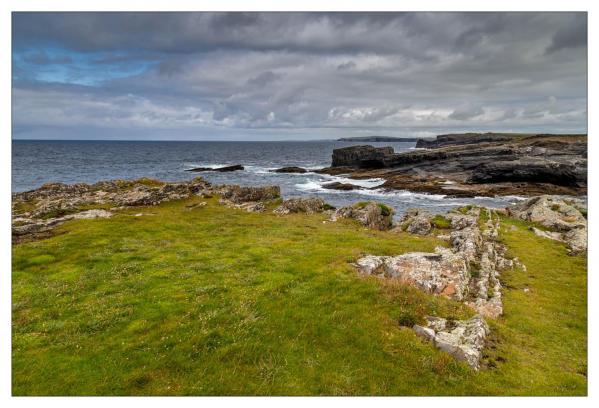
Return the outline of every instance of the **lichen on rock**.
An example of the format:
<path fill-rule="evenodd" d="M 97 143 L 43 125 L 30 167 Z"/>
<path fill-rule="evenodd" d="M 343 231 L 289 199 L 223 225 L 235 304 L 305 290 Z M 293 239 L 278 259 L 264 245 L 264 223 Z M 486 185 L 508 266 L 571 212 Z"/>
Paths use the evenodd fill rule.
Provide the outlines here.
<path fill-rule="evenodd" d="M 464 361 L 475 370 L 479 369 L 486 338 L 489 334 L 489 327 L 482 316 L 478 315 L 468 320 L 451 320 L 435 317 L 427 317 L 427 322 L 426 326 L 414 325 L 413 328 L 417 335 L 428 341 L 432 342 L 437 348 L 450 354 L 459 360 Z"/>
<path fill-rule="evenodd" d="M 352 205 L 340 208 L 332 215 L 331 220 L 335 221 L 340 218 L 348 218 L 357 220 L 363 225 L 368 228 L 379 230 L 388 230 L 392 228 L 393 224 L 393 220 L 394 210 L 390 207 L 384 204 L 372 201 L 367 202 L 359 202 Z"/>

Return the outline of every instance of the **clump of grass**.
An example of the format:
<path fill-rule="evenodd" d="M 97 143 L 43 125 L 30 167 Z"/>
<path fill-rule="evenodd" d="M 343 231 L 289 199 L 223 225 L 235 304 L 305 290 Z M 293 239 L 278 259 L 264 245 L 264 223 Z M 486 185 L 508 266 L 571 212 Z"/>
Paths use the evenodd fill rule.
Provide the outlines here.
<path fill-rule="evenodd" d="M 431 221 L 432 225 L 436 228 L 441 229 L 447 229 L 451 228 L 451 221 L 442 215 L 438 214 L 439 215 L 435 215 Z"/>
<path fill-rule="evenodd" d="M 410 328 L 419 323 L 419 319 L 420 320 L 418 316 L 412 312 L 405 312 L 400 314 L 398 318 L 398 322 L 400 326 L 409 327 L 411 327 Z"/>
<path fill-rule="evenodd" d="M 331 205 L 327 203 L 326 202 L 323 206 L 323 210 L 327 211 L 328 210 L 335 210 L 336 208 L 336 207 Z"/>
<path fill-rule="evenodd" d="M 558 204 L 552 204 L 554 205 L 550 205 L 552 206 L 550 207 L 552 211 L 559 211 L 560 209 L 560 205 Z"/>
<path fill-rule="evenodd" d="M 464 206 L 457 208 L 457 211 L 463 214 L 465 214 L 469 212 L 473 207 L 472 205 L 467 205 L 465 206 Z"/>
<path fill-rule="evenodd" d="M 377 204 L 381 210 L 381 214 L 384 216 L 388 216 L 392 214 L 392 209 L 386 205 L 382 203 L 377 203 Z"/>

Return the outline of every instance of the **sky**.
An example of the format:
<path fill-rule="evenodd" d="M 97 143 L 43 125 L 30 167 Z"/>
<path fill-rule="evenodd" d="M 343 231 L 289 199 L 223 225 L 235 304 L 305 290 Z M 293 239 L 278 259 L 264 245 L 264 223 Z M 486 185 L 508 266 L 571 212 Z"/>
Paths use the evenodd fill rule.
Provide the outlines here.
<path fill-rule="evenodd" d="M 587 13 L 162 13 L 12 13 L 12 130 L 14 139 L 227 140 L 304 140 L 376 135 L 403 137 L 427 137 L 439 134 L 470 131 L 577 133 L 587 132 Z"/>

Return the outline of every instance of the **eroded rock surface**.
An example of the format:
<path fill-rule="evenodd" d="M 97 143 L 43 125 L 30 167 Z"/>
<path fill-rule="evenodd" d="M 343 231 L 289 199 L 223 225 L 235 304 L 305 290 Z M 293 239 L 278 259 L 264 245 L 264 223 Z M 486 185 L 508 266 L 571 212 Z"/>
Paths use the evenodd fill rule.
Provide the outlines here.
<path fill-rule="evenodd" d="M 452 320 L 436 317 L 427 317 L 427 326 L 414 325 L 413 328 L 418 335 L 424 339 L 433 343 L 437 348 L 450 354 L 459 360 L 464 361 L 477 371 L 479 369 L 486 338 L 489 334 L 489 328 L 483 317 L 479 315 L 467 320 Z"/>
<path fill-rule="evenodd" d="M 221 195 L 220 203 L 229 207 L 243 210 L 249 212 L 264 212 L 266 209 L 265 203 L 276 199 L 280 198 L 280 190 L 279 186 L 266 186 L 260 187 L 232 185 L 223 185 L 215 189 L 217 193 Z"/>
<path fill-rule="evenodd" d="M 166 183 L 150 179 L 102 181 L 94 184 L 78 183 L 69 185 L 61 183 L 48 183 L 35 190 L 12 194 L 12 230 L 13 238 L 16 242 L 48 236 L 51 230 L 56 226 L 71 219 L 107 217 L 113 214 L 106 208 L 156 205 L 166 201 L 188 198 L 193 195 L 199 195 L 211 188 L 210 183 L 199 177 L 187 182 L 175 183 Z"/>
<path fill-rule="evenodd" d="M 359 259 L 356 263 L 361 272 L 365 274 L 397 279 L 402 282 L 412 285 L 428 293 L 443 295 L 458 300 L 463 300 L 467 292 L 468 277 L 469 273 L 464 259 L 447 248 L 437 247 L 435 253 L 414 252 L 396 256 L 374 256 L 370 255 Z"/>
<path fill-rule="evenodd" d="M 379 256 L 369 255 L 357 260 L 356 265 L 361 273 L 399 280 L 432 294 L 445 296 L 465 303 L 485 316 L 496 318 L 503 313 L 499 276 L 501 271 L 521 264 L 505 258 L 505 247 L 496 241 L 499 228 L 499 216 L 490 210 L 485 210 L 487 220 L 483 229 L 479 226 L 480 208 L 473 207 L 463 212 L 451 212 L 446 216 L 451 222 L 452 229 L 449 238 L 450 248 L 437 247 L 434 253 L 423 253 L 417 252 L 391 256 Z M 411 211 L 408 220 L 414 220 L 419 216 L 417 211 Z"/>
<path fill-rule="evenodd" d="M 302 213 L 310 214 L 319 213 L 333 209 L 333 207 L 329 205 L 323 200 L 320 198 L 310 197 L 308 198 L 293 198 L 285 200 L 273 212 L 277 214 Z"/>
<path fill-rule="evenodd" d="M 585 195 L 587 190 L 587 135 L 532 135 L 524 137 L 501 134 L 463 134 L 459 135 L 442 135 L 435 141 L 424 142 L 419 145 L 427 149 L 396 153 L 390 148 L 376 148 L 372 146 L 354 146 L 333 150 L 332 166 L 318 171 L 327 174 L 346 174 L 354 178 L 382 178 L 387 181 L 379 188 L 406 190 L 460 197 L 511 195 L 535 196 L 540 194 Z"/>
<path fill-rule="evenodd" d="M 384 204 L 371 201 L 369 202 L 362 202 L 356 203 L 350 206 L 340 208 L 332 216 L 331 220 L 335 221 L 339 218 L 349 218 L 357 220 L 363 225 L 368 228 L 379 230 L 387 230 L 392 228 L 393 224 L 393 220 L 394 210 L 390 207 Z"/>
<path fill-rule="evenodd" d="M 415 208 L 417 209 L 409 209 L 404 213 L 399 221 L 400 227 L 410 233 L 421 235 L 426 235 L 430 233 L 433 227 L 431 222 L 433 217 L 431 213 L 425 210 Z"/>
<path fill-rule="evenodd" d="M 584 215 L 587 210 L 587 205 L 586 201 L 579 198 L 545 195 L 537 197 L 534 197 L 512 206 L 507 209 L 509 215 L 523 220 L 537 223 L 549 229 L 551 231 L 542 231 L 538 228 L 532 229 L 536 234 L 551 239 L 563 241 L 567 244 L 571 254 L 576 254 L 581 253 L 587 250 L 587 221 Z"/>

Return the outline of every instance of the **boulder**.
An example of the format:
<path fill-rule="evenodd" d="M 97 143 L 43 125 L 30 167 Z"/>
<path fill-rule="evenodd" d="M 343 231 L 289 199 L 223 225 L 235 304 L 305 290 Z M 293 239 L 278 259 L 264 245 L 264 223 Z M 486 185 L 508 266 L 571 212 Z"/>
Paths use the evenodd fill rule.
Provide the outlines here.
<path fill-rule="evenodd" d="M 361 146 L 352 146 L 333 150 L 332 159 L 332 167 L 346 166 L 369 167 L 380 167 L 379 163 L 386 155 L 390 155 L 394 153 L 393 147 L 374 147 L 370 145 L 363 145 Z"/>
<path fill-rule="evenodd" d="M 368 202 L 362 202 L 356 203 L 350 206 L 340 208 L 332 215 L 332 222 L 340 218 L 349 218 L 357 220 L 363 225 L 369 228 L 379 230 L 387 230 L 392 227 L 393 221 L 394 210 L 390 207 L 384 204 L 372 201 Z"/>
<path fill-rule="evenodd" d="M 403 215 L 399 222 L 401 228 L 408 232 L 413 234 L 424 235 L 428 235 L 432 229 L 432 225 L 431 221 L 433 217 L 432 214 L 425 210 L 419 209 L 408 209 Z"/>
<path fill-rule="evenodd" d="M 284 167 L 277 169 L 274 170 L 270 170 L 270 172 L 281 173 L 297 173 L 302 174 L 307 172 L 307 170 L 303 168 L 294 166 L 290 166 L 288 167 Z"/>
<path fill-rule="evenodd" d="M 427 326 L 414 325 L 413 328 L 418 335 L 427 341 L 432 341 L 435 346 L 439 349 L 450 354 L 457 359 L 465 362 L 471 367 L 477 371 L 480 367 L 480 362 L 485 344 L 485 340 L 489 333 L 489 327 L 482 316 L 478 315 L 468 320 L 451 320 L 435 317 L 427 317 Z"/>
<path fill-rule="evenodd" d="M 273 212 L 277 214 L 302 213 L 310 214 L 319 213 L 333 208 L 320 198 L 312 197 L 307 198 L 293 198 L 285 200 Z"/>

